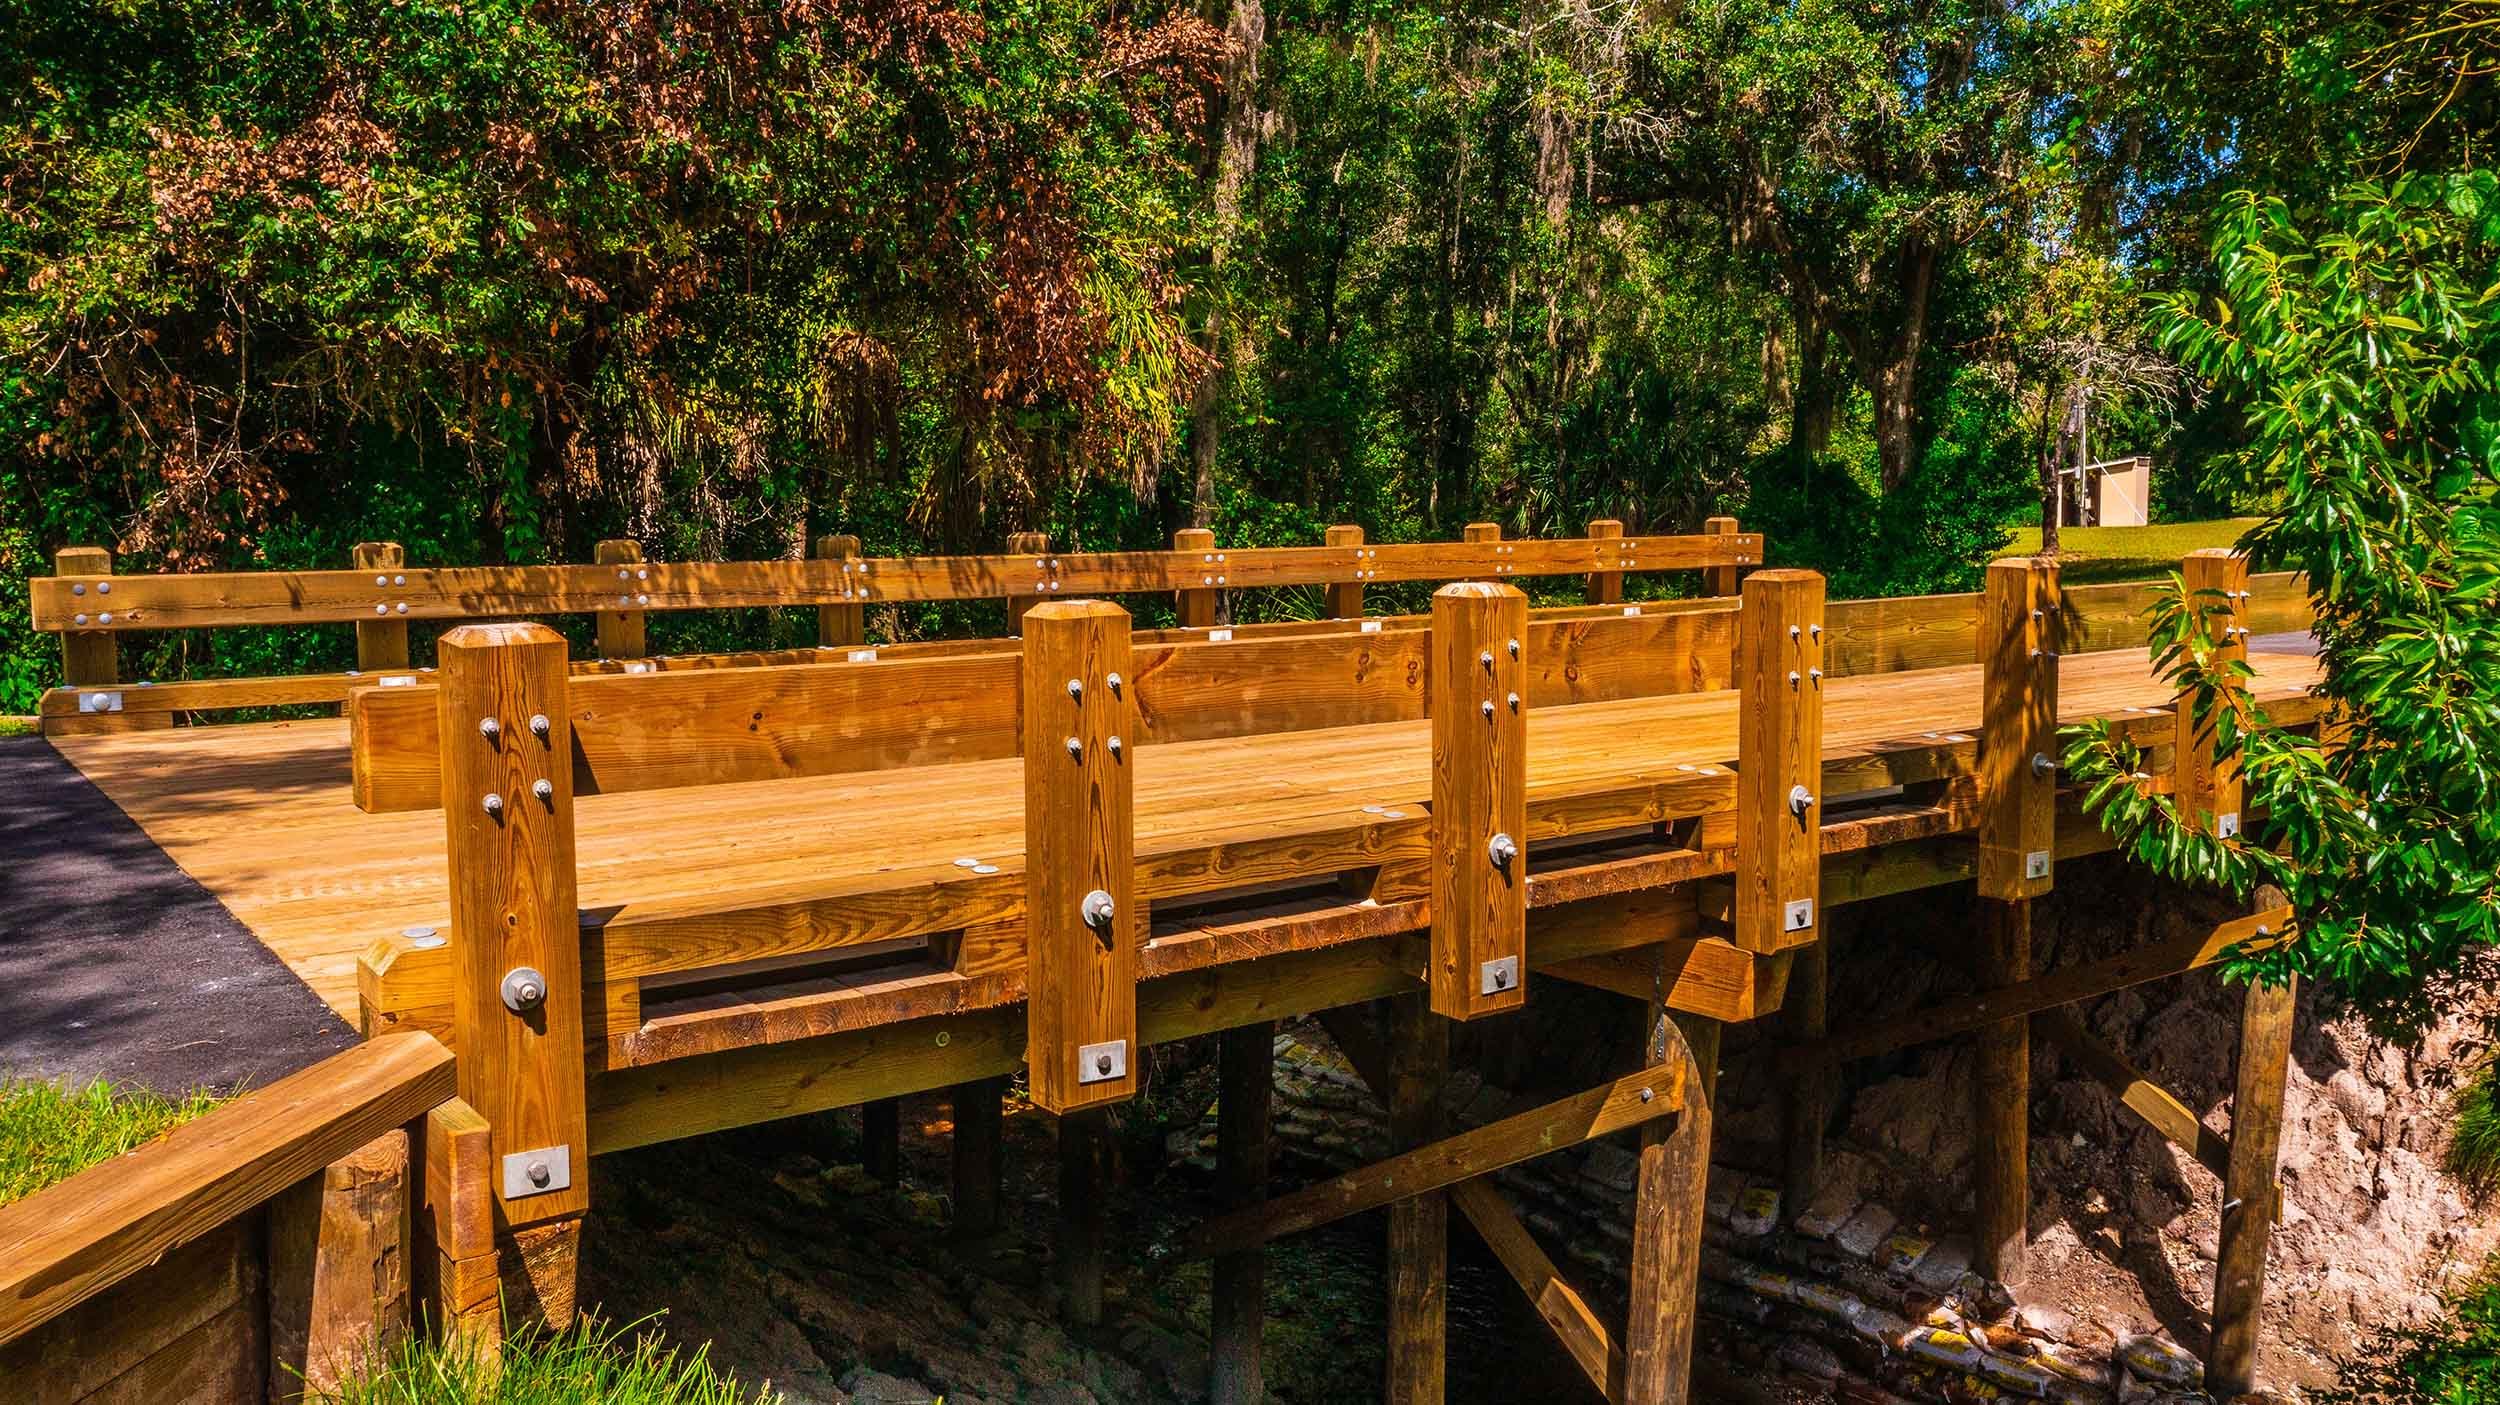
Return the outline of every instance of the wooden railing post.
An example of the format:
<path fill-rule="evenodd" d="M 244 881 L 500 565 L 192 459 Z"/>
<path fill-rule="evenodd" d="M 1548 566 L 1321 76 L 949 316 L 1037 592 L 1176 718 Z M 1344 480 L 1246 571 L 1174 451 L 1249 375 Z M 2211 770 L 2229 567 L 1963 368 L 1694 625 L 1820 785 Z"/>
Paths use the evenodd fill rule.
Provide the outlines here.
<path fill-rule="evenodd" d="M 543 624 L 458 626 L 441 638 L 437 708 L 450 882 L 453 1023 L 460 1094 L 488 1123 L 507 1303 L 559 1326 L 571 1321 L 580 1217 L 588 1205 L 587 1087 L 566 645 Z"/>
<path fill-rule="evenodd" d="M 2242 789 L 2236 762 L 2217 759 L 2217 716 L 2196 717 L 2189 696 L 2183 691 L 2175 708 L 2175 803 L 2182 822 L 2190 828 L 2227 839 L 2240 833 Z M 2245 659 L 2247 630 L 2242 625 L 2249 596 L 2247 558 L 2226 548 L 2206 548 L 2191 553 L 2181 562 L 2188 609 L 2202 615 L 2205 629 L 2216 641 L 2214 664 L 2218 668 Z"/>
<path fill-rule="evenodd" d="M 828 648 L 855 647 L 865 644 L 864 606 L 857 604 L 828 604 L 818 606 L 818 646 Z M 816 559 L 852 563 L 862 559 L 860 538 L 850 534 L 829 534 L 814 538 L 813 550 Z"/>
<path fill-rule="evenodd" d="M 1824 580 L 1817 572 L 1767 569 L 1744 580 L 1739 622 L 1740 722 L 1732 940 L 1745 950 L 1770 954 L 1819 939 L 1819 912 Z"/>
<path fill-rule="evenodd" d="M 1222 595 L 1220 563 L 1214 561 L 1215 533 L 1205 528 L 1183 528 L 1173 534 L 1173 549 L 1177 552 L 1201 554 L 1202 587 L 1175 591 L 1178 623 L 1183 628 L 1207 628 L 1217 624 Z"/>
<path fill-rule="evenodd" d="M 647 655 L 646 612 L 635 607 L 599 611 L 596 615 L 596 641 L 600 657 L 607 659 L 640 659 Z M 595 564 L 614 568 L 612 581 L 603 583 L 611 586 L 617 598 L 639 603 L 647 599 L 648 591 L 642 549 L 637 541 L 621 539 L 600 540 L 595 549 Z"/>
<path fill-rule="evenodd" d="M 1327 613 L 1332 618 L 1359 618 L 1364 614 L 1362 566 L 1351 568 L 1358 573 L 1348 580 L 1331 582 L 1325 587 Z M 1327 546 L 1354 548 L 1360 550 L 1366 543 L 1365 529 L 1358 525 L 1335 525 L 1326 529 L 1324 540 Z"/>
<path fill-rule="evenodd" d="M 1708 593 L 1715 596 L 1734 596 L 1739 594 L 1741 568 L 1732 564 L 1708 568 Z M 1732 516 L 1714 516 L 1705 520 L 1704 534 L 1718 536 L 1733 536 L 1741 534 L 1738 519 Z"/>
<path fill-rule="evenodd" d="M 1134 893 L 1133 759 L 1129 740 L 1137 735 L 1129 616 L 1109 602 L 1078 600 L 1040 603 L 1028 611 L 1022 665 L 1029 1088 L 1035 1106 L 1059 1114 L 1127 1099 L 1136 1092 L 1136 968 L 1144 915 Z"/>
<path fill-rule="evenodd" d="M 1525 1003 L 1526 860 L 1526 597 L 1515 587 L 1488 581 L 1445 585 L 1432 599 L 1430 702 L 1433 755 L 1433 864 L 1430 986 L 1432 1010 L 1451 1019 L 1470 1019 L 1517 1008 Z"/>
<path fill-rule="evenodd" d="M 1978 653 L 1983 677 L 1982 749 L 1979 759 L 1981 812 L 1979 828 L 1980 976 L 1991 988 L 2018 985 L 2032 976 L 2031 901 L 2051 889 L 2055 825 L 2058 682 L 2056 621 L 2061 617 L 2056 564 L 2029 558 L 1994 562 L 1988 569 L 1979 615 Z M 2013 1017 L 1980 1031 L 1974 1081 L 1976 1242 L 1978 1271 L 2001 1282 L 2021 1282 L 2026 1270 L 2028 1189 L 2029 1020 Z"/>
<path fill-rule="evenodd" d="M 1623 598 L 1623 574 L 1617 571 L 1592 573 L 1585 578 L 1585 598 L 1588 604 L 1618 604 Z M 1623 524 L 1619 519 L 1603 518 L 1590 521 L 1585 529 L 1588 538 L 1600 540 L 1619 539 L 1623 534 Z"/>
<path fill-rule="evenodd" d="M 356 627 L 358 669 L 362 672 L 403 670 L 411 666 L 407 620 L 395 615 L 391 618 L 357 622 Z M 385 576 L 397 576 L 390 586 L 404 584 L 405 551 L 397 542 L 368 541 L 356 543 L 351 554 L 356 568 L 376 572 L 376 587 L 383 588 Z"/>
<path fill-rule="evenodd" d="M 64 683 L 70 688 L 111 687 L 119 682 L 117 635 L 101 631 L 72 629 L 61 633 Z M 67 547 L 55 552 L 55 575 L 64 578 L 84 578 L 73 581 L 79 616 L 94 617 L 112 612 L 109 588 L 114 558 L 109 550 L 92 547 Z"/>
<path fill-rule="evenodd" d="M 1012 533 L 1008 540 L 1008 550 L 1011 555 L 1029 558 L 1038 563 L 1047 563 L 1050 546 L 1048 534 L 1035 532 Z M 1009 593 L 1005 598 L 1008 634 L 1020 637 L 1024 632 L 1024 620 L 1027 612 L 1043 598 L 1038 595 Z M 1047 564 L 1036 566 L 1037 579 L 1047 574 Z"/>

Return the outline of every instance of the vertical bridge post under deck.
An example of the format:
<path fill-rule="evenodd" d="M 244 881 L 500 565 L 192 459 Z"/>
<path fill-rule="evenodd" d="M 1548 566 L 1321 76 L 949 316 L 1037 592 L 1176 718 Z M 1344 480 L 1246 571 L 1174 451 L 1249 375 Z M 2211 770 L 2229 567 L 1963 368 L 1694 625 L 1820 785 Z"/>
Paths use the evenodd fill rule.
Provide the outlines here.
<path fill-rule="evenodd" d="M 486 1122 L 488 1176 L 503 1294 L 516 1313 L 562 1327 L 572 1319 L 580 1223 L 588 1204 L 589 1138 L 566 651 L 564 639 L 542 624 L 462 625 L 441 637 L 437 720 L 444 744 L 442 778 L 450 883 L 453 1018 L 460 1097 Z"/>
<path fill-rule="evenodd" d="M 2058 585 L 2056 565 L 2035 558 L 1992 563 L 1980 607 L 1978 649 L 1983 678 L 1978 887 L 1981 977 L 1993 988 L 2019 984 L 2031 978 L 2031 901 L 2051 889 L 2055 833 Z M 1980 1272 L 1999 1281 L 2018 1282 L 2025 1276 L 2028 1188 L 2029 1021 L 2018 1016 L 1981 1030 L 1973 1097 L 1976 1138 L 1975 1236 Z"/>

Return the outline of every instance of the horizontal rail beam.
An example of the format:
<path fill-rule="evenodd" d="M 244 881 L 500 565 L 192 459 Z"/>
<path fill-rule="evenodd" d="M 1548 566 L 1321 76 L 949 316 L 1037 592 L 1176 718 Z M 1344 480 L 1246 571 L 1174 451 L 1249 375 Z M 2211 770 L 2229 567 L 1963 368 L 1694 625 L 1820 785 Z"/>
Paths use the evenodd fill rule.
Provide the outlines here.
<path fill-rule="evenodd" d="M 452 1053 L 430 1036 L 410 1032 L 368 1041 L 220 1107 L 148 1144 L 0 1210 L 0 1343 L 7 1343 L 233 1219 L 394 1127 L 405 1125 L 455 1094 Z"/>
<path fill-rule="evenodd" d="M 30 581 L 35 629 L 58 632 L 490 617 L 627 610 L 652 611 L 1029 597 L 1052 598 L 1212 587 L 1231 588 L 1587 574 L 1594 571 L 1659 571 L 1759 564 L 1764 543 L 1759 533 L 1628 538 L 1251 548 L 1222 550 L 594 565 L 564 565 L 36 578 Z"/>

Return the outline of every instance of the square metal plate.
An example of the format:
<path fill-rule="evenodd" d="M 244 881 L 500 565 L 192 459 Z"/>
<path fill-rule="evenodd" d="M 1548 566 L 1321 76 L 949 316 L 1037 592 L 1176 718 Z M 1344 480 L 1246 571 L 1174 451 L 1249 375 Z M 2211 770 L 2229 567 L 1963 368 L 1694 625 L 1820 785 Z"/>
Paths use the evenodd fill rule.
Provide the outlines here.
<path fill-rule="evenodd" d="M 2049 850 L 2027 852 L 2024 859 L 2024 878 L 2032 880 L 2049 878 L 2051 871 L 2051 855 Z"/>
<path fill-rule="evenodd" d="M 1519 985 L 1519 957 L 1512 956 L 1485 962 L 1480 965 L 1480 995 L 1495 995 L 1516 989 Z"/>
<path fill-rule="evenodd" d="M 2216 816 L 2215 832 L 2218 837 L 2226 839 L 2238 837 L 2240 833 L 2240 813 L 2235 811 L 2221 813 Z"/>
<path fill-rule="evenodd" d="M 1124 1039 L 1100 1043 L 1081 1045 L 1078 1051 L 1078 1081 L 1080 1085 L 1117 1080 L 1125 1077 L 1127 1069 L 1127 1044 Z"/>
<path fill-rule="evenodd" d="M 570 1188 L 570 1147 L 561 1145 L 506 1154 L 502 1160 L 503 1198 L 508 1201 Z M 533 1174 L 533 1170 L 543 1170 L 543 1179 Z"/>
<path fill-rule="evenodd" d="M 1810 899 L 1800 899 L 1787 903 L 1784 909 L 1784 930 L 1791 932 L 1807 930 L 1814 926 L 1814 902 Z"/>

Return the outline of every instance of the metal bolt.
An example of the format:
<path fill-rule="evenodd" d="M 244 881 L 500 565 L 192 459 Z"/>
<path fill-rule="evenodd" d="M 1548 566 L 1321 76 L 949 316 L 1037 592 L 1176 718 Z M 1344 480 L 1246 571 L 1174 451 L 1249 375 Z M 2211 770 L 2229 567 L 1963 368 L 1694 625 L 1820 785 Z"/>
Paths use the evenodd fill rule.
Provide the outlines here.
<path fill-rule="evenodd" d="M 395 606 L 396 613 L 404 615 L 408 610 L 408 606 L 404 601 Z"/>
<path fill-rule="evenodd" d="M 531 732 L 542 740 L 548 738 L 551 732 L 551 721 L 545 714 L 533 714 L 529 720 L 528 725 Z"/>
<path fill-rule="evenodd" d="M 1820 642 L 1823 634 L 1823 627 L 1819 624 L 1809 625 L 1809 631 L 1812 638 L 1818 643 Z"/>
<path fill-rule="evenodd" d="M 1790 686 L 1794 689 L 1798 687 L 1801 681 L 1801 676 L 1799 672 L 1791 670 L 1787 675 L 1787 680 Z"/>
<path fill-rule="evenodd" d="M 547 983 L 542 973 L 532 967 L 522 966 L 508 971 L 501 983 L 500 993 L 504 1004 L 515 1013 L 526 1013 L 539 1007 L 546 999 Z"/>
<path fill-rule="evenodd" d="M 532 790 L 533 796 L 543 803 L 551 804 L 554 797 L 554 788 L 550 779 L 542 778 L 533 783 Z"/>
<path fill-rule="evenodd" d="M 1116 760 L 1121 759 L 1123 752 L 1123 745 L 1120 737 L 1114 735 L 1107 738 L 1106 745 L 1111 757 Z"/>
<path fill-rule="evenodd" d="M 1520 695 L 1515 692 L 1509 692 L 1507 696 L 1507 705 L 1511 711 L 1516 712 L 1520 710 L 1522 703 Z"/>
<path fill-rule="evenodd" d="M 1788 795 L 1788 804 L 1793 815 L 1803 818 L 1814 803 L 1814 796 L 1803 784 L 1794 785 Z"/>
<path fill-rule="evenodd" d="M 1479 661 L 1481 666 L 1485 668 L 1488 673 L 1492 671 L 1494 664 L 1494 656 L 1491 651 L 1487 650 L 1480 653 Z"/>
<path fill-rule="evenodd" d="M 1072 700 L 1081 701 L 1084 690 L 1081 679 L 1069 678 L 1066 684 L 1066 690 L 1068 695 Z"/>
<path fill-rule="evenodd" d="M 1655 1096 L 1652 1089 L 1645 1087 L 1639 1091 L 1639 1098 L 1641 1102 L 1646 1103 L 1653 1101 Z"/>
<path fill-rule="evenodd" d="M 489 816 L 500 817 L 504 808 L 504 802 L 500 794 L 490 793 L 483 798 L 482 807 Z"/>
<path fill-rule="evenodd" d="M 84 612 L 74 615 L 74 623 L 82 626 L 88 623 L 88 617 Z"/>
<path fill-rule="evenodd" d="M 1108 1054 L 1097 1055 L 1096 1066 L 1098 1074 L 1107 1077 L 1112 1072 L 1113 1062 Z"/>
<path fill-rule="evenodd" d="M 481 736 L 490 743 L 499 741 L 501 729 L 499 720 L 493 717 L 485 717 L 478 722 L 478 730 Z"/>
<path fill-rule="evenodd" d="M 1495 706 L 1489 699 L 1481 703 L 1481 713 L 1487 721 L 1493 720 L 1495 713 Z"/>
<path fill-rule="evenodd" d="M 551 1171 L 544 1161 L 533 1161 L 527 1166 L 525 1174 L 532 1185 L 543 1188 L 548 1185 L 551 1179 Z"/>
<path fill-rule="evenodd" d="M 1110 927 L 1115 916 L 1115 900 L 1106 890 L 1096 889 L 1086 894 L 1081 903 L 1080 910 L 1083 922 L 1090 928 L 1098 932 L 1106 932 Z"/>
<path fill-rule="evenodd" d="M 86 586 L 82 583 L 74 583 L 72 589 L 74 596 L 84 596 L 87 590 Z"/>
<path fill-rule="evenodd" d="M 110 612 L 104 612 L 98 616 L 98 623 L 107 625 L 111 624 L 113 618 Z"/>
<path fill-rule="evenodd" d="M 388 585 L 388 579 L 387 575 L 377 575 L 374 579 L 374 584 L 378 587 L 384 587 Z"/>
<path fill-rule="evenodd" d="M 1512 659 L 1516 660 L 1522 657 L 1522 648 L 1519 640 L 1514 638 L 1507 641 L 1507 650 Z"/>
<path fill-rule="evenodd" d="M 1065 742 L 1065 749 L 1072 760 L 1083 761 L 1084 747 L 1081 739 L 1070 735 Z"/>
<path fill-rule="evenodd" d="M 2032 773 L 2035 777 L 2046 779 L 2054 777 L 2057 769 L 2056 762 L 2044 753 L 2035 753 L 2030 759 L 2029 765 Z"/>
<path fill-rule="evenodd" d="M 388 611 L 388 605 L 381 603 L 377 603 L 374 607 L 376 615 L 387 615 Z"/>
<path fill-rule="evenodd" d="M 1787 631 L 1792 641 L 1799 640 L 1802 636 L 1802 627 L 1792 624 Z"/>
<path fill-rule="evenodd" d="M 1105 682 L 1108 689 L 1116 697 L 1120 695 L 1123 684 L 1122 676 L 1116 672 L 1107 674 Z"/>
<path fill-rule="evenodd" d="M 1818 686 L 1825 676 L 1824 671 L 1818 668 L 1814 668 L 1807 671 L 1808 677 Z"/>
<path fill-rule="evenodd" d="M 109 595 L 111 591 L 111 583 L 108 581 L 98 582 L 97 589 L 98 595 Z"/>
<path fill-rule="evenodd" d="M 1488 858 L 1496 869 L 1507 872 L 1518 856 L 1517 843 L 1506 833 L 1495 833 L 1487 843 Z"/>

